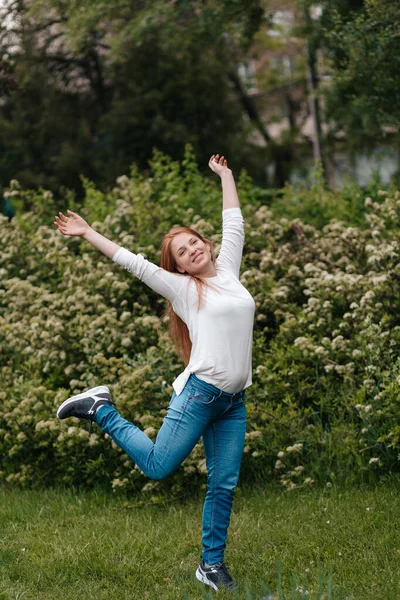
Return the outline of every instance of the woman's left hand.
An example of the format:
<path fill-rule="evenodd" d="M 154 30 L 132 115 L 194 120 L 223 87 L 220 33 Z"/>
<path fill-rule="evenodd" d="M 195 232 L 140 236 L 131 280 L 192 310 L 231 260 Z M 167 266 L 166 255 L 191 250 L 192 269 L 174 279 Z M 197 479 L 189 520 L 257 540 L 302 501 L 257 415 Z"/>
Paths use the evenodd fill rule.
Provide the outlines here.
<path fill-rule="evenodd" d="M 218 153 L 217 155 L 212 155 L 210 159 L 208 164 L 212 171 L 213 171 L 221 177 L 226 173 L 231 173 L 231 171 L 228 167 L 227 160 L 222 156 L 220 157 Z"/>

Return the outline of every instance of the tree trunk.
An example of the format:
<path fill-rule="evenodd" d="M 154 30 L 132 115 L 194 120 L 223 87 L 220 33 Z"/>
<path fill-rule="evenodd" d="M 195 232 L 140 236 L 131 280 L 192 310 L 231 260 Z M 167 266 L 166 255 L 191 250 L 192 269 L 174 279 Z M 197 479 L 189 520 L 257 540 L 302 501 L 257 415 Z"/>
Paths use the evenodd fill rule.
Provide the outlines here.
<path fill-rule="evenodd" d="M 307 40 L 307 83 L 309 98 L 310 113 L 312 118 L 314 131 L 312 139 L 313 147 L 314 160 L 320 162 L 323 170 L 323 175 L 329 187 L 333 187 L 333 169 L 328 158 L 326 157 L 321 144 L 322 136 L 321 117 L 320 104 L 317 95 L 319 84 L 319 77 L 317 67 L 317 48 L 316 41 L 312 37 L 313 24 L 308 5 L 304 1 L 304 13 L 305 23 L 308 31 Z"/>
<path fill-rule="evenodd" d="M 232 70 L 229 74 L 229 78 L 233 84 L 235 89 L 238 94 L 241 103 L 249 118 L 253 123 L 263 138 L 269 150 L 269 155 L 273 165 L 273 183 L 274 187 L 282 187 L 286 184 L 288 177 L 288 170 L 287 166 L 292 160 L 292 150 L 286 146 L 278 145 L 271 137 L 262 121 L 256 106 L 252 98 L 247 95 L 240 80 L 239 76 Z"/>

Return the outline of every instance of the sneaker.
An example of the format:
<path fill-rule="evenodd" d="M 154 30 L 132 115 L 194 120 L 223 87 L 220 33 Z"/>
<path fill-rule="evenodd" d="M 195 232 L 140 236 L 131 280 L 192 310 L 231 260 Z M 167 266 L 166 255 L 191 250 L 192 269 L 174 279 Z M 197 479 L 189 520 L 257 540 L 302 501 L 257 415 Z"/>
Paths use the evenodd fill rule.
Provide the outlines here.
<path fill-rule="evenodd" d="M 109 388 L 106 386 L 98 386 L 78 395 L 76 395 L 64 401 L 57 410 L 57 418 L 63 419 L 74 416 L 80 418 L 93 422 L 97 409 L 102 405 L 116 406 L 111 399 Z"/>
<path fill-rule="evenodd" d="M 238 586 L 232 579 L 224 562 L 219 562 L 213 565 L 209 566 L 202 559 L 196 573 L 196 578 L 203 583 L 210 586 L 216 591 L 223 589 L 231 591 L 238 591 Z"/>

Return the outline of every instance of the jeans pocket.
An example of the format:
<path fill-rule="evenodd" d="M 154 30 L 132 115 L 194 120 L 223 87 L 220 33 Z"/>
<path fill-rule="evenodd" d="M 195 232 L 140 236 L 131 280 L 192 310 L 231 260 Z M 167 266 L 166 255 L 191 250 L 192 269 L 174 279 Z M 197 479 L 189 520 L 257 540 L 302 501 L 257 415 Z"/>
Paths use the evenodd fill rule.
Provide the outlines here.
<path fill-rule="evenodd" d="M 189 394 L 188 400 L 196 402 L 200 404 L 206 405 L 211 404 L 214 400 L 215 399 L 214 395 L 210 395 L 205 393 L 200 390 L 196 389 L 192 389 L 190 393 Z"/>

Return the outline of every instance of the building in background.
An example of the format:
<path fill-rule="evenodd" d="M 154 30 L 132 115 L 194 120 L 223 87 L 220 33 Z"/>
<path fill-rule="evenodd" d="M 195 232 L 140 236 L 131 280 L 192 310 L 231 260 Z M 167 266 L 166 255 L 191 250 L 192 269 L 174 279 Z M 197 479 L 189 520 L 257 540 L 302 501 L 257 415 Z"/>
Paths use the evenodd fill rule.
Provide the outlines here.
<path fill-rule="evenodd" d="M 286 148 L 286 167 L 284 164 L 282 179 L 286 172 L 291 181 L 303 180 L 314 166 L 316 158 L 323 161 L 328 182 L 331 186 L 340 186 L 349 178 L 356 180 L 361 185 L 367 185 L 374 175 L 378 174 L 383 183 L 388 183 L 400 167 L 400 153 L 382 144 L 367 151 L 363 149 L 355 156 L 349 157 L 343 132 L 336 134 L 334 148 L 324 155 L 321 146 L 321 138 L 328 134 L 328 125 L 323 118 L 323 95 L 318 95 L 319 86 L 329 86 L 329 71 L 321 51 L 310 57 L 310 49 L 304 36 L 296 35 L 305 20 L 305 13 L 299 14 L 299 4 L 292 0 L 268 1 L 266 26 L 259 33 L 246 61 L 239 66 L 239 75 L 246 93 L 251 100 L 265 130 L 264 136 L 260 127 L 253 130 L 251 136 L 252 142 L 262 147 L 268 147 L 268 137 L 273 144 Z M 311 20 L 318 19 L 322 13 L 322 6 L 314 5 L 306 17 Z M 271 178 L 276 165 L 268 164 L 267 169 Z"/>

